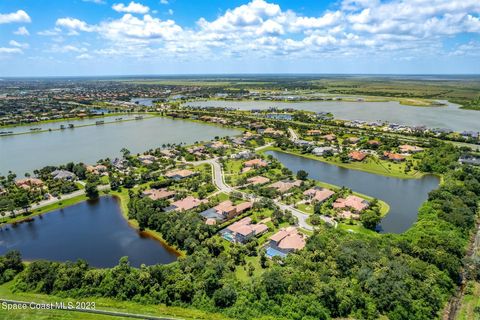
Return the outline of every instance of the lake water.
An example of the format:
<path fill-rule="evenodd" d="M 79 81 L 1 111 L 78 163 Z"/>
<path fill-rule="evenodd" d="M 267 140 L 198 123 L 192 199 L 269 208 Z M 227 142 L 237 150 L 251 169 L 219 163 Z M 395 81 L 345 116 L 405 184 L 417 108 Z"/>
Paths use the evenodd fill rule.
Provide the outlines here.
<path fill-rule="evenodd" d="M 111 267 L 117 265 L 120 258 L 128 255 L 130 263 L 134 266 L 171 263 L 177 259 L 177 255 L 171 250 L 158 241 L 143 235 L 128 225 L 121 213 L 118 199 L 113 197 L 102 197 L 95 201 L 87 201 L 37 217 L 31 222 L 20 223 L 14 226 L 3 227 L 0 232 L 0 256 L 13 249 L 20 251 L 24 260 L 34 260 L 43 259 L 57 261 L 75 261 L 80 258 L 88 261 L 90 265 L 97 267 Z"/>
<path fill-rule="evenodd" d="M 419 207 L 427 200 L 429 192 L 438 187 L 440 181 L 438 177 L 430 175 L 426 175 L 419 179 L 401 179 L 383 176 L 355 170 L 347 169 L 323 162 L 305 158 L 299 156 L 273 151 L 269 151 L 265 154 L 270 154 L 276 158 L 285 166 L 295 173 L 300 170 L 304 170 L 309 173 L 309 177 L 321 181 L 336 185 L 341 187 L 345 186 L 355 191 L 384 201 L 390 205 L 390 210 L 386 217 L 382 220 L 379 226 L 380 231 L 384 233 L 401 233 L 407 230 L 416 221 Z"/>
<path fill-rule="evenodd" d="M 189 144 L 199 141 L 207 141 L 212 139 L 216 136 L 224 137 L 224 136 L 240 134 L 239 130 L 204 124 L 183 120 L 175 120 L 167 118 L 154 117 L 141 120 L 121 122 L 116 123 L 57 131 L 0 137 L 0 174 L 5 174 L 10 170 L 20 175 L 48 165 L 57 165 L 64 164 L 70 161 L 76 162 L 93 163 L 102 158 L 113 158 L 120 155 L 120 150 L 125 147 L 135 154 L 153 148 L 161 147 L 163 144 L 183 142 Z"/>
<path fill-rule="evenodd" d="M 460 132 L 465 131 L 480 131 L 480 111 L 459 109 L 458 105 L 453 104 L 446 102 L 448 106 L 440 107 L 415 107 L 402 105 L 395 101 L 387 102 L 355 102 L 333 101 L 295 102 L 251 101 L 216 101 L 202 101 L 185 103 L 185 105 L 203 107 L 223 107 L 234 108 L 242 110 L 258 109 L 262 110 L 274 107 L 281 109 L 290 108 L 309 111 L 320 112 L 330 112 L 338 119 L 372 121 L 381 120 L 393 123 L 408 125 L 412 126 L 421 125 L 431 128 L 445 128 Z"/>

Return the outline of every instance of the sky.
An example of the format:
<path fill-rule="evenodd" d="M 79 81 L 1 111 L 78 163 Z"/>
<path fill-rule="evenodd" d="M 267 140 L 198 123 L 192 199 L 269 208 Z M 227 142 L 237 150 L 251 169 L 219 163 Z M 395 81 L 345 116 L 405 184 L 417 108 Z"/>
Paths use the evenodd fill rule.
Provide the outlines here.
<path fill-rule="evenodd" d="M 0 0 L 0 77 L 37 76 L 153 75 L 174 74 L 323 73 L 350 74 L 480 74 L 480 0 L 253 0 L 249 1 L 225 0 L 137 0 L 133 1 L 109 0 Z"/>

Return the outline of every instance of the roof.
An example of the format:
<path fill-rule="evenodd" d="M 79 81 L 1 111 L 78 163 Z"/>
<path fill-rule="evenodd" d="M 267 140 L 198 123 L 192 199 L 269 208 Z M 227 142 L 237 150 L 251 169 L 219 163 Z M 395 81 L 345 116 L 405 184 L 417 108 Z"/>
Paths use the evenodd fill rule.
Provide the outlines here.
<path fill-rule="evenodd" d="M 264 160 L 260 159 L 256 158 L 258 159 L 253 159 L 245 162 L 244 165 L 246 167 L 253 167 L 255 166 L 260 167 L 264 167 L 268 165 Z"/>
<path fill-rule="evenodd" d="M 254 177 L 248 178 L 247 181 L 248 182 L 254 185 L 261 184 L 269 183 L 270 179 L 262 176 L 256 176 Z"/>
<path fill-rule="evenodd" d="M 416 146 L 409 145 L 405 144 L 406 145 L 400 145 L 399 148 L 401 152 L 419 152 L 424 150 L 423 148 Z"/>
<path fill-rule="evenodd" d="M 282 249 L 289 250 L 300 250 L 304 248 L 306 243 L 304 236 L 298 232 L 298 230 L 294 227 L 284 228 L 280 229 L 277 233 L 270 237 L 270 240 L 276 242 L 278 247 Z"/>
<path fill-rule="evenodd" d="M 333 205 L 334 208 L 346 208 L 348 207 L 353 209 L 358 212 L 362 211 L 367 208 L 369 204 L 367 200 L 364 199 L 354 195 L 350 195 L 345 198 L 338 198 Z"/>
<path fill-rule="evenodd" d="M 367 155 L 367 154 L 364 153 L 359 151 L 353 151 L 349 153 L 349 157 L 354 160 L 359 161 L 360 161 L 364 160 Z"/>
<path fill-rule="evenodd" d="M 174 206 L 176 211 L 180 211 L 193 209 L 201 204 L 207 202 L 204 200 L 200 200 L 191 196 L 186 197 L 186 198 L 176 201 L 172 203 L 172 206 Z"/>
<path fill-rule="evenodd" d="M 236 209 L 236 208 L 230 200 L 227 200 L 220 203 L 216 206 L 213 208 L 217 211 L 224 212 L 231 212 L 231 211 Z"/>
<path fill-rule="evenodd" d="M 188 177 L 194 174 L 194 172 L 189 170 L 184 169 L 182 170 L 177 170 L 168 172 L 164 175 L 170 178 L 178 176 L 184 178 Z"/>
<path fill-rule="evenodd" d="M 155 200 L 165 199 L 175 195 L 175 192 L 166 190 L 167 189 L 148 189 L 150 190 L 145 190 L 143 193 L 144 195 L 149 197 L 150 199 Z"/>
<path fill-rule="evenodd" d="M 227 230 L 232 231 L 230 232 L 241 234 L 239 235 L 247 236 L 253 233 L 254 235 L 259 234 L 264 232 L 269 229 L 266 225 L 262 224 L 252 224 L 251 221 L 252 221 L 250 217 L 246 217 L 238 221 L 227 227 Z"/>
<path fill-rule="evenodd" d="M 402 161 L 405 160 L 405 157 L 399 154 L 388 152 L 384 152 L 384 156 L 386 157 L 390 160 L 398 161 Z"/>
<path fill-rule="evenodd" d="M 43 181 L 39 179 L 35 178 L 23 178 L 25 179 L 20 179 L 16 181 L 16 185 L 19 186 L 23 185 L 36 186 L 41 186 L 43 185 Z"/>
<path fill-rule="evenodd" d="M 272 188 L 278 189 L 276 190 L 280 192 L 285 192 L 289 190 L 294 187 L 298 187 L 301 185 L 302 181 L 300 180 L 297 180 L 293 181 L 279 181 L 274 183 L 269 186 Z"/>
<path fill-rule="evenodd" d="M 311 196 L 313 198 L 317 201 L 323 202 L 324 201 L 331 197 L 335 192 L 329 189 L 316 187 L 317 188 L 312 188 L 305 191 L 303 194 L 307 196 Z"/>

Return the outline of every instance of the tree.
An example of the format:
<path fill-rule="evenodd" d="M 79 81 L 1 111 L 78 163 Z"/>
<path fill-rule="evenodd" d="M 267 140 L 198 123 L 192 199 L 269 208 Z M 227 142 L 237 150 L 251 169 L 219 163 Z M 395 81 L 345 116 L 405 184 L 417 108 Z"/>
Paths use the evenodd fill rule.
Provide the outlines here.
<path fill-rule="evenodd" d="M 86 196 L 90 199 L 94 199 L 98 198 L 99 194 L 96 184 L 91 182 L 87 182 L 85 186 L 85 188 Z"/>
<path fill-rule="evenodd" d="M 376 227 L 381 220 L 381 216 L 378 210 L 366 210 L 366 211 L 362 213 L 360 219 L 364 227 L 368 229 L 375 230 Z"/>
<path fill-rule="evenodd" d="M 304 181 L 307 180 L 308 174 L 305 170 L 299 170 L 296 175 L 297 179 Z"/>
<path fill-rule="evenodd" d="M 228 285 L 215 291 L 214 296 L 213 294 L 213 299 L 215 306 L 222 308 L 226 308 L 231 306 L 235 303 L 237 298 L 237 294 L 233 286 Z"/>

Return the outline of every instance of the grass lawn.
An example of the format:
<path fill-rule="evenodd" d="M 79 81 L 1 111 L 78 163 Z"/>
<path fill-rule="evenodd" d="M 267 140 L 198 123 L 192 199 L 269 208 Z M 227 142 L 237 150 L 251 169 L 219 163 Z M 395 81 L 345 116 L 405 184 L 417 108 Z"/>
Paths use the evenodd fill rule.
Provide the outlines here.
<path fill-rule="evenodd" d="M 313 214 L 314 212 L 314 205 L 312 204 L 307 204 L 303 203 L 295 206 L 299 210 L 308 214 Z"/>
<path fill-rule="evenodd" d="M 78 301 L 95 302 L 96 309 L 156 316 L 176 317 L 184 319 L 205 319 L 222 320 L 227 318 L 219 314 L 208 313 L 197 310 L 174 307 L 169 307 L 162 305 L 145 305 L 138 303 L 126 301 L 120 301 L 112 299 L 94 297 L 96 298 L 73 299 L 42 294 L 18 292 L 12 293 L 11 289 L 13 281 L 0 286 L 0 297 L 13 300 L 40 302 L 73 302 Z M 52 310 L 42 311 L 25 310 L 19 311 L 8 311 L 0 309 L 0 318 L 3 319 L 125 319 L 120 317 L 110 317 L 91 314 Z"/>
<path fill-rule="evenodd" d="M 470 291 L 467 287 L 467 292 L 464 296 L 462 301 L 461 306 L 456 319 L 459 320 L 480 320 L 480 282 L 469 282 L 468 286 L 470 287 Z"/>
<path fill-rule="evenodd" d="M 347 223 L 340 223 L 342 222 L 338 223 L 338 229 L 350 232 L 373 236 L 377 237 L 381 235 L 380 234 L 372 230 L 367 229 L 361 225 L 362 224 L 358 222 L 352 225 Z"/>
<path fill-rule="evenodd" d="M 344 163 L 339 160 L 338 157 L 327 158 L 321 157 L 311 154 L 304 154 L 290 150 L 284 150 L 274 147 L 269 147 L 258 152 L 273 151 L 277 151 L 295 155 L 314 160 L 320 161 L 349 169 L 358 170 L 380 175 L 404 179 L 414 179 L 421 178 L 424 174 L 417 172 L 413 172 L 405 173 L 404 171 L 405 163 L 395 163 L 379 159 L 368 158 L 361 162 L 352 162 Z"/>
<path fill-rule="evenodd" d="M 237 278 L 238 279 L 242 281 L 247 281 L 250 277 L 248 274 L 249 263 L 250 263 L 254 266 L 253 277 L 260 276 L 264 271 L 265 270 L 261 268 L 260 261 L 260 257 L 258 256 L 251 257 L 249 256 L 245 258 L 246 264 L 242 266 L 237 266 L 235 270 L 235 274 Z"/>

